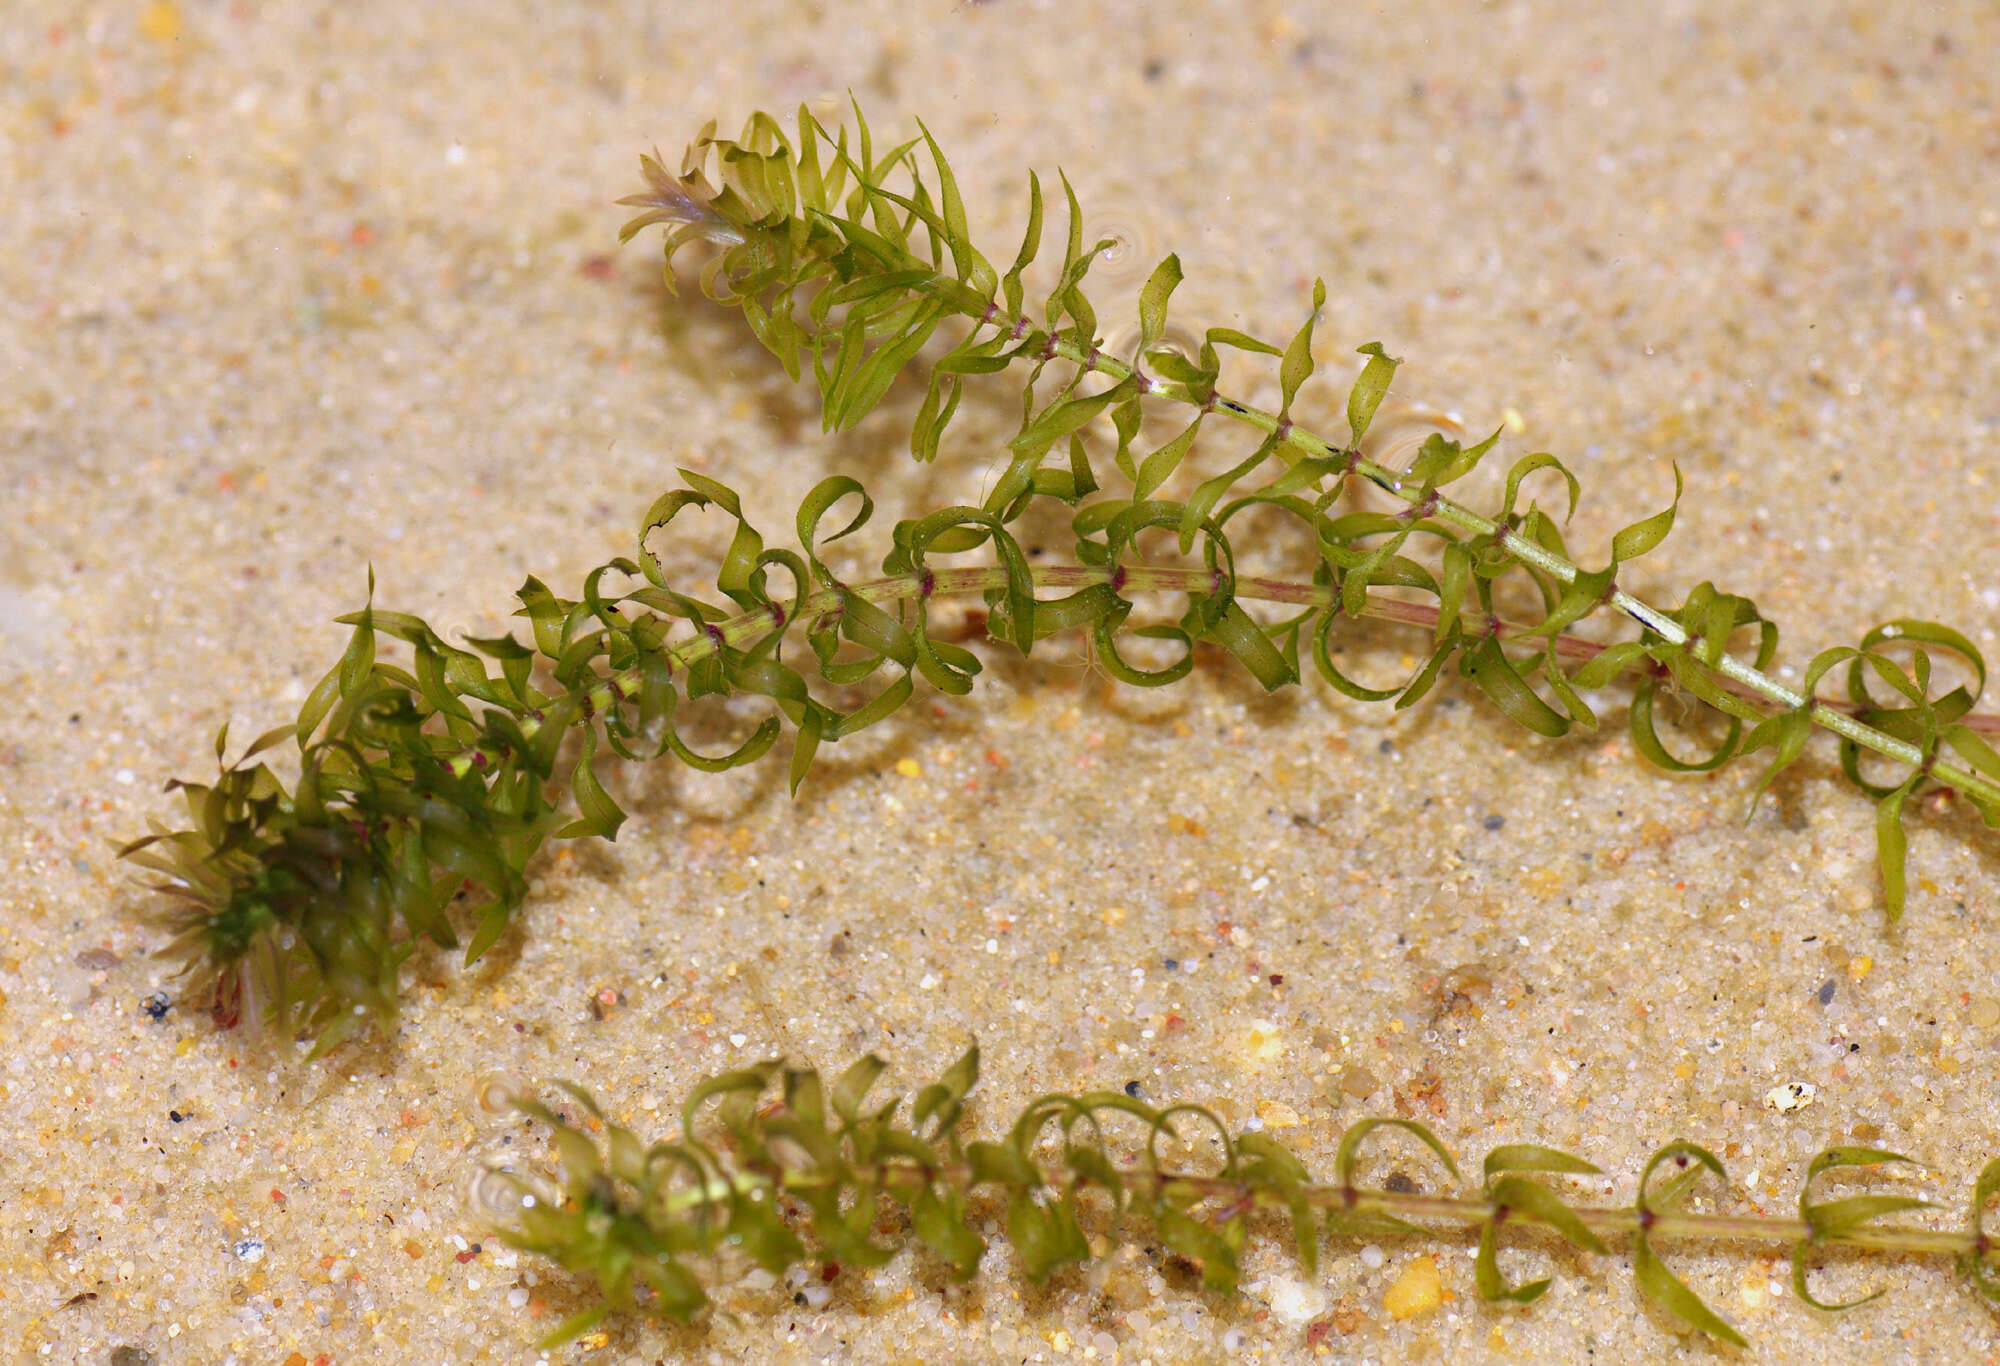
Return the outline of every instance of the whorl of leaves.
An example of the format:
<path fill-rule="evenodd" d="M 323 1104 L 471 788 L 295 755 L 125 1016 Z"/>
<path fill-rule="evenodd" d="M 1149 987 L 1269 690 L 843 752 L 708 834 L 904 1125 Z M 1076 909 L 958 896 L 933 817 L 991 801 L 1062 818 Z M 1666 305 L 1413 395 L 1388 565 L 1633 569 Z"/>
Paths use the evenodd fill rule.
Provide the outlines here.
<path fill-rule="evenodd" d="M 1812 1159 L 1799 1198 L 1800 1219 L 1685 1212 L 1698 1177 L 1728 1181 L 1722 1161 L 1692 1143 L 1672 1142 L 1648 1159 L 1631 1207 L 1584 1204 L 1567 1196 L 1559 1178 L 1600 1174 L 1583 1158 L 1534 1144 L 1501 1145 L 1486 1155 L 1479 1185 L 1465 1190 L 1453 1155 L 1424 1124 L 1402 1119 L 1362 1119 L 1342 1135 L 1333 1182 L 1316 1183 L 1298 1157 L 1266 1133 L 1232 1133 L 1212 1111 L 1192 1104 L 1156 1107 L 1117 1091 L 1046 1095 L 1028 1104 L 999 1140 L 968 1140 L 961 1121 L 979 1070 L 976 1046 L 916 1096 L 903 1122 L 900 1098 L 867 1099 L 887 1064 L 871 1054 L 825 1085 L 817 1072 L 771 1061 L 705 1080 L 686 1099 L 678 1137 L 651 1144 L 609 1118 L 586 1091 L 565 1087 L 581 1114 L 572 1118 L 531 1100 L 517 1107 L 549 1128 L 560 1172 L 490 1171 L 502 1197 L 488 1210 L 505 1242 L 551 1259 L 594 1283 L 595 1302 L 558 1326 L 544 1346 L 571 1339 L 611 1313 L 640 1311 L 686 1323 L 706 1307 L 709 1287 L 752 1264 L 776 1276 L 805 1263 L 873 1269 L 915 1243 L 955 1280 L 976 1275 L 989 1246 L 979 1229 L 996 1218 L 1021 1273 L 1036 1284 L 1103 1255 L 1118 1241 L 1145 1241 L 1194 1265 L 1206 1291 L 1232 1294 L 1251 1238 L 1279 1227 L 1304 1272 L 1314 1273 L 1322 1239 L 1434 1238 L 1476 1227 L 1475 1286 L 1486 1301 L 1530 1303 L 1550 1288 L 1547 1278 L 1512 1287 L 1498 1264 L 1503 1230 L 1532 1225 L 1544 1250 L 1555 1240 L 1596 1255 L 1609 1255 L 1608 1239 L 1628 1241 L 1640 1290 L 1688 1327 L 1741 1346 L 1745 1340 L 1665 1265 L 1659 1244 L 1727 1240 L 1794 1244 L 1794 1286 L 1818 1309 L 1853 1308 L 1819 1302 L 1805 1286 L 1810 1252 L 1843 1246 L 1903 1257 L 1952 1256 L 1978 1292 L 1995 1301 L 2000 1262 L 1983 1234 L 1981 1209 L 2000 1181 L 2000 1159 L 1979 1177 L 1966 1233 L 1937 1232 L 1877 1222 L 1928 1203 L 1907 1196 L 1866 1194 L 1815 1202 L 1811 1186 L 1828 1171 L 1909 1161 L 1885 1150 L 1836 1147 Z M 1365 1187 L 1358 1178 L 1366 1145 L 1398 1129 L 1422 1143 L 1443 1167 L 1440 1193 Z"/>
<path fill-rule="evenodd" d="M 1104 671 L 1121 682 L 1158 687 L 1186 676 L 1198 642 L 1227 650 L 1267 689 L 1297 682 L 1308 668 L 1347 696 L 1410 706 L 1450 668 L 1517 723 L 1550 738 L 1598 723 L 1586 694 L 1624 673 L 1634 677 L 1627 722 L 1637 750 L 1671 772 L 1708 770 L 1763 749 L 1772 753 L 1758 793 L 1799 756 L 1814 726 L 1838 733 L 1843 772 L 1875 800 L 1885 900 L 1892 919 L 1904 907 L 1904 814 L 1921 790 L 1945 784 L 2000 823 L 2000 761 L 1973 714 L 1985 664 L 1965 635 L 1934 623 L 1898 619 L 1812 659 L 1797 693 L 1768 676 L 1778 633 L 1749 600 L 1701 582 L 1671 609 L 1643 604 L 1619 587 L 1619 572 L 1672 528 L 1676 503 L 1616 533 L 1600 568 L 1580 567 L 1551 514 L 1521 495 L 1532 475 L 1563 480 L 1566 518 L 1580 494 L 1577 478 L 1546 452 L 1516 459 L 1491 514 L 1474 513 L 1444 493 L 1494 451 L 1497 435 L 1468 446 L 1435 432 L 1402 468 L 1381 465 L 1363 444 L 1399 363 L 1372 342 L 1346 398 L 1347 439 L 1332 443 L 1293 423 L 1293 401 L 1315 370 L 1310 316 L 1283 347 L 1217 327 L 1189 354 L 1168 339 L 1167 307 L 1182 270 L 1170 255 L 1140 292 L 1138 351 L 1127 359 L 1100 351 L 1085 282 L 1096 251 L 1066 180 L 1068 226 L 1056 283 L 1030 318 L 1023 280 L 1042 243 L 1042 189 L 1031 176 L 1029 227 L 1004 274 L 972 245 L 950 166 L 927 135 L 877 156 L 866 127 L 831 134 L 802 109 L 797 147 L 763 114 L 733 143 L 704 132 L 675 177 L 650 157 L 627 234 L 664 223 L 668 263 L 693 242 L 712 244 L 701 287 L 737 307 L 791 375 L 813 375 L 830 429 L 859 422 L 908 368 L 927 376 L 910 448 L 932 457 L 972 378 L 1023 365 L 1022 420 L 985 500 L 899 521 L 881 579 L 850 586 L 829 570 L 818 548 L 865 525 L 874 506 L 856 479 L 821 481 L 796 514 L 797 551 L 767 547 L 727 485 L 689 471 L 643 518 L 637 558 L 602 565 L 570 601 L 531 577 L 518 594 L 532 636 L 448 642 L 421 619 L 372 606 L 350 615 L 351 643 L 287 728 L 265 734 L 212 784 L 183 784 L 192 823 L 125 846 L 179 900 L 173 949 L 224 1009 L 316 1034 L 323 1050 L 364 1023 L 393 1019 L 401 964 L 420 939 L 483 953 L 524 901 L 526 863 L 548 837 L 614 836 L 623 817 L 595 773 L 603 752 L 720 770 L 757 759 L 789 728 L 794 789 L 819 749 L 884 718 L 910 698 L 918 681 L 954 695 L 971 689 L 980 657 L 930 630 L 931 602 L 950 593 L 984 595 L 993 635 L 1025 652 L 1055 631 L 1085 632 Z M 737 521 L 711 600 L 671 586 L 644 538 L 690 507 L 714 507 Z M 1329 641 L 1341 618 L 1380 616 L 1429 629 L 1429 650 L 1403 683 L 1375 687 L 1343 674 Z M 676 729 L 680 703 L 711 696 L 767 698 L 769 712 L 733 750 L 698 753 Z M 1289 581 L 1238 575 L 1234 537 L 1252 517 L 1291 523 L 1309 554 Z M 1276 358 L 1282 402 L 1272 414 L 1219 393 L 1221 347 Z M 1035 505 L 1059 504 L 1075 535 L 1069 564 L 1031 563 L 1013 529 Z M 1659 732 L 1660 698 L 1703 702 L 1722 722 L 1706 753 L 1676 753 Z M 1253 449 L 1219 470 L 1199 469 L 1197 436 L 1224 419 L 1261 434 Z M 299 742 L 300 778 L 291 790 L 253 756 L 290 735 Z M 1635 639 L 1584 641 L 1571 628 L 1608 608 L 1639 627 Z M 1187 605 L 1177 619 L 1129 623 L 1140 598 L 1179 593 Z M 1147 415 L 1180 410 L 1176 434 L 1149 448 L 1140 438 Z M 1933 697 L 1935 662 L 1953 659 L 1966 680 Z M 1846 699 L 1816 699 L 1820 679 L 1845 665 Z M 1861 771 L 1864 749 L 1901 767 L 1879 783 Z M 1258 598 L 1298 609 L 1269 621 L 1245 608 Z M 407 665 L 377 657 L 385 635 L 409 647 Z M 839 532 L 820 531 L 836 504 L 859 507 Z M 1397 510 L 1363 507 L 1363 489 L 1387 492 Z M 582 737 L 573 765 L 559 751 L 568 732 Z M 1151 667 L 1127 658 L 1134 639 L 1150 651 Z M 971 551 L 985 563 L 938 565 Z"/>

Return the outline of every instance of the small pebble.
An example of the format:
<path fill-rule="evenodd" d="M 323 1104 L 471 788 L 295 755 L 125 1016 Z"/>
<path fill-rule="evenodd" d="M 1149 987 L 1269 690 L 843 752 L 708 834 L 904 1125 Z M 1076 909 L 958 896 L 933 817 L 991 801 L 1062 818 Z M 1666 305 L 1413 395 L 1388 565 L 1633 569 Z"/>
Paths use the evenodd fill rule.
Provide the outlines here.
<path fill-rule="evenodd" d="M 1266 1285 L 1265 1289 L 1272 1312 L 1281 1320 L 1292 1325 L 1303 1325 L 1325 1311 L 1327 1302 L 1327 1295 L 1316 1286 L 1291 1277 L 1273 1277 Z"/>
<path fill-rule="evenodd" d="M 1412 1260 L 1385 1293 L 1383 1303 L 1389 1315 L 1400 1321 L 1428 1312 L 1442 1302 L 1443 1292 L 1441 1277 L 1435 1255 L 1425 1254 Z"/>
<path fill-rule="evenodd" d="M 1771 1089 L 1765 1096 L 1765 1105 L 1781 1114 L 1790 1113 L 1810 1106 L 1816 1102 L 1818 1088 L 1814 1083 L 1798 1081 L 1786 1083 Z"/>
<path fill-rule="evenodd" d="M 1339 1078 L 1339 1088 L 1342 1093 L 1350 1098 L 1357 1100 L 1365 1099 L 1380 1087 L 1380 1082 L 1368 1069 L 1357 1066 L 1351 1066 L 1344 1069 Z"/>
<path fill-rule="evenodd" d="M 1287 1129 L 1300 1126 L 1302 1122 L 1301 1116 L 1293 1107 L 1277 1101 L 1264 1101 L 1259 1104 L 1258 1117 L 1264 1125 L 1272 1129 Z"/>

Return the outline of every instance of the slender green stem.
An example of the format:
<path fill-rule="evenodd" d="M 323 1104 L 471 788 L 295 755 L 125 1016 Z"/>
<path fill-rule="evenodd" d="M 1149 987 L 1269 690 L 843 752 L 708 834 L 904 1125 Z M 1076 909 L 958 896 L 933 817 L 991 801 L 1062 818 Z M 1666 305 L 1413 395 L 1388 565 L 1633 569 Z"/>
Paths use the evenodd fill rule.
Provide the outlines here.
<path fill-rule="evenodd" d="M 1275 439 L 1274 451 L 1291 464 L 1303 457 L 1345 460 L 1353 471 L 1425 513 L 1479 536 L 1491 536 L 1513 556 L 1569 586 L 1580 572 L 1577 566 L 1511 527 L 1504 527 L 1443 495 L 1434 487 L 1410 484 L 1400 473 L 1351 450 L 1337 447 L 1284 417 L 1213 392 L 1198 392 L 1186 384 L 1153 377 L 1096 347 L 1036 326 L 1025 316 L 1012 316 L 994 299 L 939 271 L 914 253 L 904 253 L 898 270 L 911 278 L 906 287 L 970 319 L 976 333 L 986 326 L 1016 344 L 1011 355 L 1063 359 L 1085 372 L 1097 372 L 1117 383 L 1134 381 L 1140 394 L 1160 396 L 1207 411 L 1218 411 Z M 1696 660 L 1698 665 L 1781 708 L 1805 711 L 1812 723 L 1913 769 L 1926 766 L 1922 750 L 1823 703 L 1806 697 L 1738 659 L 1725 654 L 1712 664 Z M 1673 645 L 1686 646 L 1691 634 L 1668 616 L 1613 584 L 1606 597 L 1608 604 Z M 1927 775 L 1971 797 L 1990 803 L 2000 802 L 2000 785 L 1939 754 L 1928 763 Z"/>
<path fill-rule="evenodd" d="M 847 1164 L 835 1175 L 813 1170 L 733 1170 L 667 1196 L 661 1201 L 663 1212 L 675 1214 L 722 1205 L 752 1193 L 778 1190 L 798 1194 L 836 1189 L 912 1190 L 930 1183 L 969 1188 L 975 1179 L 968 1163 L 946 1163 L 929 1167 L 907 1159 L 873 1164 Z M 1788 1246 L 1815 1238 L 1812 1227 L 1800 1217 L 1653 1211 L 1643 1217 L 1633 1206 L 1565 1205 L 1587 1228 L 1601 1236 L 1628 1238 L 1643 1228 L 1652 1242 L 1756 1242 Z M 1316 1208 L 1350 1215 L 1429 1220 L 1471 1229 L 1515 1211 L 1482 1195 L 1428 1196 L 1317 1183 L 1296 1192 Z M 1123 1191 L 1152 1197 L 1171 1191 L 1229 1213 L 1245 1208 L 1284 1209 L 1285 1195 L 1224 1177 L 1168 1172 L 1135 1165 L 1118 1169 Z M 1973 1232 L 1864 1225 L 1819 1239 L 1818 1245 L 1918 1256 L 1961 1258 L 1984 1252 L 1981 1236 Z M 1063 1184 L 1059 1172 L 1043 1172 L 1045 1186 L 1053 1189 Z"/>
<path fill-rule="evenodd" d="M 1329 443 L 1276 414 L 1216 395 L 1198 395 L 1183 384 L 1148 377 L 1116 358 L 1061 337 L 1052 338 L 1021 317 L 1002 330 L 1021 329 L 1024 351 L 1047 350 L 1087 371 L 1099 372 L 1116 382 L 1136 377 L 1142 393 L 1156 394 L 1210 411 L 1219 411 L 1277 440 L 1276 451 L 1291 464 L 1301 457 L 1349 460 L 1355 472 L 1411 505 L 1474 535 L 1493 535 L 1508 552 L 1568 585 L 1577 577 L 1578 567 L 1512 528 L 1505 528 L 1431 488 L 1410 487 L 1397 471 Z M 1810 700 L 1741 660 L 1725 654 L 1710 669 L 1787 711 L 1804 708 L 1813 723 L 1911 768 L 1924 765 L 1921 750 L 1816 700 Z M 1692 638 L 1684 628 L 1645 602 L 1614 586 L 1607 599 L 1611 606 L 1674 645 L 1687 645 Z M 1940 755 L 1929 765 L 1928 776 L 1973 798 L 2000 803 L 2000 785 Z M 971 315 L 983 325 L 1002 325 L 975 312 Z"/>
<path fill-rule="evenodd" d="M 1007 571 L 999 566 L 942 569 L 932 573 L 928 595 L 921 576 L 904 574 L 864 581 L 841 589 L 823 589 L 805 597 L 798 616 L 810 620 L 836 614 L 849 596 L 876 604 L 987 593 L 1007 587 Z M 769 610 L 757 609 L 726 619 L 667 648 L 675 670 L 686 669 L 713 655 L 721 645 L 742 650 L 780 628 Z M 1234 580 L 1235 597 L 1300 606 L 1324 607 L 1332 600 L 1334 591 L 1322 585 L 1241 575 Z M 1122 587 L 1133 592 L 1207 592 L 1213 588 L 1213 575 L 1207 570 L 1159 566 L 1125 566 Z M 1107 566 L 1034 566 L 1029 572 L 1036 589 L 1078 589 L 1111 582 L 1113 570 Z M 1436 607 L 1370 595 L 1361 611 L 1363 616 L 1424 629 L 1435 628 L 1438 614 Z M 582 694 L 591 713 L 605 711 L 637 691 L 640 671 L 635 668 L 597 681 Z M 1815 698 L 1812 715 L 1843 735 L 1853 722 L 1841 710 L 1854 704 Z M 1598 656 L 1604 645 L 1563 633 L 1555 641 L 1557 653 L 1582 662 Z M 1981 732 L 2000 733 L 2000 715 L 1981 714 L 1963 717 L 1963 723 Z M 455 756 L 449 764 L 460 777 L 480 763 L 476 747 Z M 1527 625 L 1500 619 L 1493 628 L 1502 639 L 1530 633 Z M 1752 699 L 1769 696 L 1731 675 L 1732 691 Z M 525 716 L 520 723 L 523 734 L 532 738 L 546 723 Z M 1943 776 L 1941 763 L 1932 771 Z"/>
<path fill-rule="evenodd" d="M 1721 1160 L 1685 1141 L 1659 1148 L 1645 1165 L 1639 1201 L 1620 1205 L 1571 1203 L 1572 1175 L 1595 1187 L 1603 1172 L 1576 1156 L 1532 1145 L 1491 1149 L 1480 1185 L 1466 1186 L 1459 1163 L 1430 1129 L 1411 1119 L 1362 1118 L 1341 1134 L 1335 1181 L 1315 1182 L 1298 1156 L 1265 1133 L 1236 1135 L 1208 1108 L 1180 1103 L 1161 1110 L 1120 1091 L 1043 1095 L 1018 1114 L 999 1141 L 971 1140 L 959 1126 L 979 1069 L 976 1045 L 921 1093 L 911 1113 L 927 1117 L 917 1129 L 897 1123 L 898 1106 L 863 1103 L 884 1062 L 872 1056 L 853 1064 L 828 1088 L 818 1072 L 770 1061 L 703 1082 L 682 1110 L 682 1134 L 650 1148 L 603 1113 L 585 1091 L 566 1087 L 591 1115 L 590 1133 L 532 1101 L 520 1108 L 553 1127 L 562 1175 L 507 1181 L 524 1198 L 518 1210 L 499 1211 L 506 1240 L 596 1276 L 614 1297 L 624 1296 L 634 1254 L 674 1264 L 657 1311 L 685 1321 L 708 1301 L 687 1266 L 729 1245 L 745 1250 L 772 1274 L 821 1258 L 876 1266 L 894 1251 L 876 1238 L 890 1209 L 901 1210 L 904 1237 L 941 1255 L 959 1278 L 976 1276 L 993 1230 L 979 1205 L 1005 1208 L 1004 1236 L 1031 1282 L 1103 1257 L 1108 1244 L 1084 1228 L 1094 1218 L 1111 1245 L 1144 1226 L 1149 1243 L 1195 1261 L 1207 1289 L 1233 1292 L 1242 1271 L 1242 1250 L 1266 1222 L 1283 1224 L 1309 1277 L 1323 1240 L 1478 1238 L 1474 1274 L 1483 1299 L 1533 1300 L 1548 1281 L 1510 1290 L 1496 1259 L 1502 1228 L 1527 1223 L 1574 1247 L 1607 1256 L 1616 1241 L 1631 1247 L 1639 1289 L 1670 1315 L 1724 1342 L 1745 1342 L 1658 1259 L 1664 1245 L 1762 1244 L 1788 1250 L 1798 1293 L 1817 1306 L 1805 1282 L 1812 1254 L 1834 1248 L 1900 1257 L 1948 1257 L 1981 1296 L 2000 1298 L 1999 1256 L 1983 1226 L 1983 1209 L 2000 1180 L 2000 1159 L 1990 1161 L 1974 1183 L 1970 1219 L 1956 1232 L 1886 1222 L 1927 1202 L 1894 1193 L 1811 1199 L 1814 1178 L 1827 1171 L 1909 1161 L 1875 1149 L 1829 1148 L 1809 1162 L 1796 1213 L 1694 1213 L 1681 1208 L 1687 1182 L 1704 1169 L 1726 1184 Z M 1437 1194 L 1362 1186 L 1355 1177 L 1359 1146 L 1383 1126 L 1402 1128 L 1443 1162 Z M 1208 1172 L 1171 1170 L 1160 1144 L 1178 1139 L 1177 1119 L 1201 1129 L 1195 1151 L 1223 1139 Z M 1646 1196 L 1654 1169 L 1677 1160 L 1683 1174 Z M 707 1137 L 696 1112 L 715 1099 Z"/>

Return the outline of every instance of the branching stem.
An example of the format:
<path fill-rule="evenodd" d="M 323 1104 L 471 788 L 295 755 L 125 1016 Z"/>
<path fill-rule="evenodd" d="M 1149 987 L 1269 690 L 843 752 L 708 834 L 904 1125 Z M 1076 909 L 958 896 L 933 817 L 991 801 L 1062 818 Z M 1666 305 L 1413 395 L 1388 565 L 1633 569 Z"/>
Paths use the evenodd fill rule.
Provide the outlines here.
<path fill-rule="evenodd" d="M 1184 384 L 1147 377 L 1140 380 L 1146 392 L 1219 413 L 1276 439 L 1276 452 L 1290 464 L 1302 457 L 1350 459 L 1355 472 L 1412 506 L 1424 501 L 1430 514 L 1474 535 L 1494 535 L 1511 554 L 1567 585 L 1575 581 L 1579 567 L 1511 528 L 1505 528 L 1433 489 L 1410 485 L 1399 472 L 1336 446 L 1280 416 L 1235 400 L 1195 394 Z M 1787 711 L 1806 707 L 1812 723 L 1912 769 L 1925 761 L 1922 751 L 1821 701 L 1809 699 L 1733 656 L 1725 654 L 1711 667 L 1727 680 Z M 1628 592 L 1615 587 L 1607 599 L 1609 605 L 1674 645 L 1686 645 L 1691 637 L 1681 625 Z M 1930 777 L 1971 797 L 2000 804 L 2000 785 L 1940 755 L 1927 770 Z M 1088 351 L 1071 338 L 1053 338 L 1053 355 L 1118 382 L 1135 377 L 1133 367 L 1092 347 Z M 1021 327 L 1021 352 L 1038 353 L 1050 347 L 1050 335 L 1023 318 L 1009 320 L 1001 313 L 985 324 L 1012 335 Z M 989 310 L 983 300 L 978 307 L 962 310 L 978 325 Z M 933 292 L 932 297 L 958 298 L 963 287 Z M 913 255 L 912 268 L 923 264 Z"/>

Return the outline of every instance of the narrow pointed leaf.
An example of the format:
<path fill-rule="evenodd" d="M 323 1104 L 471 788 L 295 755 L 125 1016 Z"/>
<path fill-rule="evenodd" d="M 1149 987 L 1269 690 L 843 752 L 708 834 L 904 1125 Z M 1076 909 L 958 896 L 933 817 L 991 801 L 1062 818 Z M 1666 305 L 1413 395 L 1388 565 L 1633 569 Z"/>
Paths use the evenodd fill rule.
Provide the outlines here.
<path fill-rule="evenodd" d="M 1314 367 L 1311 345 L 1314 322 L 1325 302 L 1326 292 L 1324 281 L 1316 278 L 1313 293 L 1313 311 L 1294 335 L 1287 347 L 1281 364 L 1280 377 L 1282 395 L 1281 415 L 1289 414 L 1294 397 L 1306 379 L 1310 377 Z"/>
<path fill-rule="evenodd" d="M 1635 1240 L 1633 1259 L 1635 1279 L 1643 1293 L 1669 1314 L 1702 1333 L 1741 1348 L 1748 1347 L 1748 1340 L 1712 1310 L 1663 1263 L 1645 1239 L 1641 1237 Z"/>
<path fill-rule="evenodd" d="M 1141 336 L 1138 354 L 1142 357 L 1164 336 L 1169 298 L 1183 278 L 1181 263 L 1177 255 L 1169 254 L 1152 272 L 1140 295 L 1139 305 Z"/>
<path fill-rule="evenodd" d="M 1347 415 L 1351 431 L 1350 443 L 1358 445 L 1371 425 L 1375 414 L 1388 390 L 1400 360 L 1388 356 L 1379 342 L 1371 342 L 1358 349 L 1358 354 L 1369 357 L 1350 392 L 1347 404 Z"/>
<path fill-rule="evenodd" d="M 1674 522 L 1683 487 L 1682 478 L 1676 465 L 1674 469 L 1675 491 L 1673 502 L 1663 511 L 1624 528 L 1613 536 L 1612 557 L 1614 566 L 1642 555 L 1656 546 L 1670 531 Z"/>

